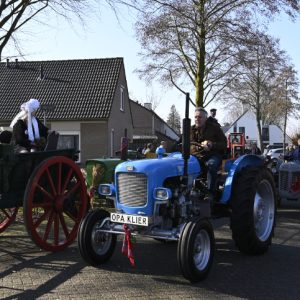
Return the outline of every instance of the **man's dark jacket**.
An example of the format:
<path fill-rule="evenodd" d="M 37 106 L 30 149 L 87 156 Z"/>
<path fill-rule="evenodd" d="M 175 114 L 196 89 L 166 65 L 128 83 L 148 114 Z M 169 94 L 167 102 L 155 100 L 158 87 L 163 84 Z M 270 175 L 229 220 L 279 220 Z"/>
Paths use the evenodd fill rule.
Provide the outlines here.
<path fill-rule="evenodd" d="M 217 119 L 211 116 L 210 115 L 207 119 L 207 122 L 211 122 L 216 124 L 221 127 L 221 126 Z"/>
<path fill-rule="evenodd" d="M 199 151 L 198 146 L 191 145 L 191 154 L 196 156 L 200 158 L 208 158 L 214 155 L 218 155 L 222 156 L 226 153 L 227 147 L 227 139 L 219 125 L 212 122 L 206 121 L 204 126 L 202 130 L 200 128 L 196 128 L 195 125 L 191 126 L 190 139 L 191 143 L 192 142 L 200 143 L 206 140 L 213 143 L 211 150 L 207 151 Z"/>
<path fill-rule="evenodd" d="M 300 160 L 300 146 L 297 146 L 294 150 L 290 155 L 285 155 L 284 158 L 285 159 L 290 161 L 295 160 L 293 161 L 298 160 Z"/>

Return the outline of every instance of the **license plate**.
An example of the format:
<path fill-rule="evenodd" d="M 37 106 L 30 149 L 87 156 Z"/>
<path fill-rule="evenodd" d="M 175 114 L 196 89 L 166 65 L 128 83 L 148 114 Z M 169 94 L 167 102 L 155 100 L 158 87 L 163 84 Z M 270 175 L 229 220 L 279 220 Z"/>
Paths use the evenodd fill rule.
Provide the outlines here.
<path fill-rule="evenodd" d="M 111 212 L 110 217 L 111 222 L 121 223 L 134 225 L 143 226 L 148 226 L 148 217 L 144 216 L 134 215 L 123 214 L 117 213 L 112 213 Z"/>

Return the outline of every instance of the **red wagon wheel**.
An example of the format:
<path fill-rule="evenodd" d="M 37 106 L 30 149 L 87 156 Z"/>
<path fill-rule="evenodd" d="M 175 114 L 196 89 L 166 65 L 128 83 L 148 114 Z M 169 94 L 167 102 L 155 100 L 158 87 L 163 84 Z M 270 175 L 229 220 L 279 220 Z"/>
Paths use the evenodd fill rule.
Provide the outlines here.
<path fill-rule="evenodd" d="M 86 187 L 84 179 L 78 166 L 71 159 L 61 156 L 56 156 L 43 161 L 32 173 L 27 185 L 24 198 L 24 220 L 26 228 L 33 241 L 41 248 L 45 250 L 56 252 L 64 249 L 68 246 L 75 240 L 80 222 L 86 213 L 88 201 Z"/>
<path fill-rule="evenodd" d="M 0 209 L 0 233 L 4 232 L 9 225 L 14 222 L 18 211 L 18 207 L 13 207 L 15 208 L 4 208 Z"/>

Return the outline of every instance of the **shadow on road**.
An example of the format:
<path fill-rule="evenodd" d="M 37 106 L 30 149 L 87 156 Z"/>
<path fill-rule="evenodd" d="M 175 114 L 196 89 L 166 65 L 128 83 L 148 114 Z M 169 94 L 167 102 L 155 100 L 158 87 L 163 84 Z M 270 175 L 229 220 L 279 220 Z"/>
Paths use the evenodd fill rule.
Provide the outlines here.
<path fill-rule="evenodd" d="M 299 282 L 300 274 L 300 209 L 288 208 L 279 209 L 276 232 L 273 245 L 267 253 L 261 256 L 247 256 L 239 252 L 234 246 L 228 226 L 224 226 L 216 231 L 216 248 L 214 264 L 208 277 L 205 281 L 197 284 L 191 284 L 183 278 L 177 265 L 176 253 L 177 249 L 177 243 L 163 243 L 150 239 L 138 239 L 134 249 L 136 268 L 131 267 L 128 260 L 121 253 L 121 237 L 118 242 L 115 253 L 110 261 L 98 268 L 93 268 L 86 265 L 81 258 L 75 244 L 62 252 L 57 253 L 41 252 L 26 236 L 10 234 L 0 237 L 0 280 L 15 272 L 22 274 L 28 272 L 32 269 L 43 271 L 53 271 L 54 275 L 49 280 L 42 282 L 37 289 L 21 291 L 5 299 L 30 299 L 37 298 L 52 291 L 63 282 L 68 281 L 81 272 L 93 272 L 97 274 L 103 272 L 110 273 L 113 279 L 114 274 L 124 274 L 123 279 L 137 274 L 140 282 L 150 277 L 156 284 L 167 285 L 169 289 L 180 286 L 184 290 L 195 292 L 204 290 L 214 294 L 248 299 L 297 299 L 300 292 Z M 101 282 L 107 290 L 109 283 Z"/>

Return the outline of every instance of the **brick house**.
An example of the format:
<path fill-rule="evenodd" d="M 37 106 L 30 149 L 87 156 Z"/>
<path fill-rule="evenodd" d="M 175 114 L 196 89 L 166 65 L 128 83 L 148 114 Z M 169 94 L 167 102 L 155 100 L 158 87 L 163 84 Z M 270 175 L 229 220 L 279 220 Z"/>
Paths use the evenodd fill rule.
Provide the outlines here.
<path fill-rule="evenodd" d="M 153 111 L 150 103 L 146 103 L 143 105 L 137 102 L 130 100 L 130 104 L 131 108 L 133 124 L 133 137 L 131 145 L 130 144 L 131 149 L 136 149 L 143 146 L 143 145 L 151 142 L 156 146 L 163 140 L 167 142 L 167 151 L 171 151 L 171 149 L 175 141 L 179 140 L 179 135 L 162 119 Z"/>
<path fill-rule="evenodd" d="M 129 101 L 123 58 L 109 58 L 107 59 L 95 59 L 73 60 L 20 62 L 17 60 L 0 63 L 0 126 L 7 128 L 15 115 L 19 112 L 21 104 L 32 98 L 39 99 L 44 108 L 53 108 L 52 112 L 39 110 L 37 117 L 45 120 L 48 127 L 60 133 L 59 147 L 75 147 L 80 150 L 80 162 L 84 163 L 86 159 L 105 156 L 113 156 L 115 152 L 120 149 L 120 142 L 126 131 L 128 138 L 132 140 L 133 124 Z"/>
<path fill-rule="evenodd" d="M 0 63 L 0 127 L 7 130 L 11 121 L 20 109 L 20 105 L 32 98 L 39 99 L 44 110 L 40 109 L 37 114 L 38 119 L 43 120 L 49 128 L 60 133 L 59 148 L 74 147 L 81 151 L 79 160 L 83 165 L 87 159 L 114 156 L 116 151 L 120 150 L 121 138 L 126 134 L 130 141 L 143 142 L 139 139 L 134 141 L 134 122 L 138 132 L 135 136 L 141 135 L 146 136 L 152 128 L 152 120 L 154 120 L 154 137 L 159 140 L 170 138 L 176 140 L 177 138 L 171 128 L 151 110 L 136 105 L 129 98 L 123 58 L 107 58 L 101 59 L 65 60 L 53 61 L 35 61 L 21 62 L 17 60 Z M 143 131 L 139 126 L 141 119 L 144 124 L 147 119 L 151 120 Z M 130 149 L 136 149 L 133 143 Z"/>

